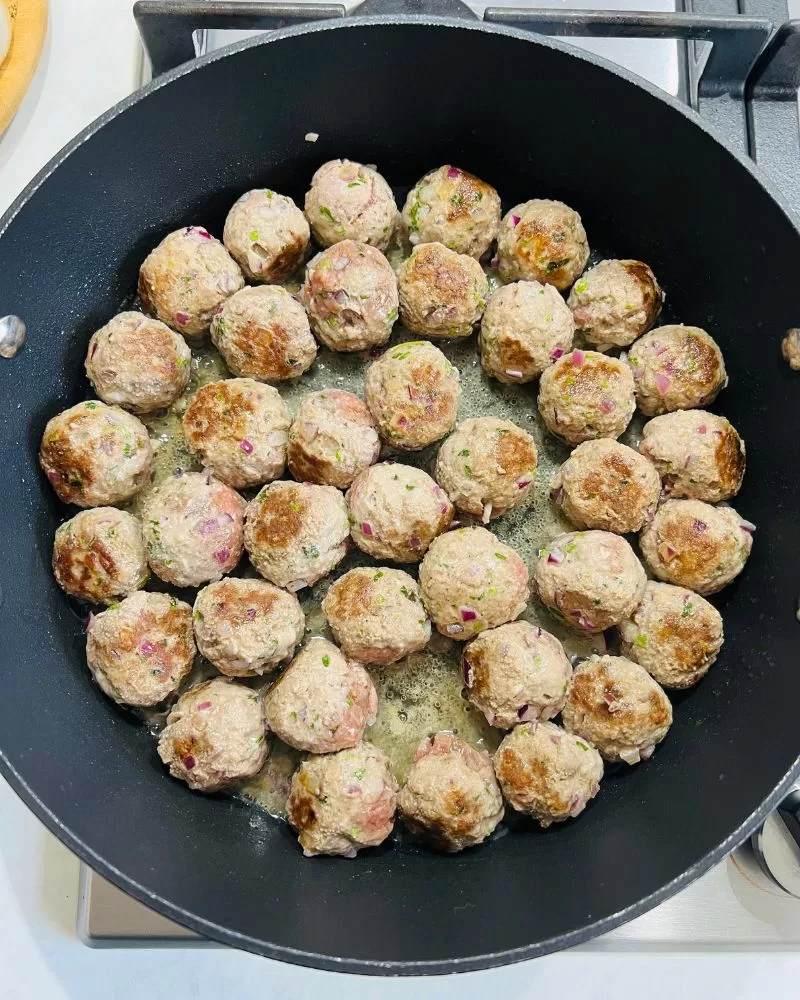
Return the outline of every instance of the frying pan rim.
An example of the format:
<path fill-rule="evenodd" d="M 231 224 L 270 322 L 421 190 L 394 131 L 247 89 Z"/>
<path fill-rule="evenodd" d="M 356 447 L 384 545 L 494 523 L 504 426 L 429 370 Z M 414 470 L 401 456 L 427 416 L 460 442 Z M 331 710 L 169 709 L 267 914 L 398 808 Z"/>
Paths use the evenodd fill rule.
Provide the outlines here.
<path fill-rule="evenodd" d="M 724 840 L 666 885 L 626 908 L 572 931 L 513 949 L 459 958 L 413 961 L 385 961 L 336 957 L 273 944 L 233 931 L 180 908 L 139 883 L 101 857 L 67 827 L 33 791 L 0 746 L 0 773 L 37 818 L 77 857 L 136 900 L 207 938 L 275 960 L 312 968 L 356 974 L 418 976 L 468 972 L 525 961 L 584 943 L 650 910 L 694 881 L 743 842 L 778 804 L 800 773 L 800 755 L 762 803 Z M 368 17 L 348 16 L 344 18 L 292 26 L 236 42 L 172 69 L 122 100 L 85 127 L 35 175 L 0 218 L 0 237 L 43 183 L 85 141 L 132 106 L 169 83 L 205 65 L 253 48 L 291 37 L 358 26 L 378 26 L 415 24 L 450 27 L 507 36 L 556 50 L 596 66 L 641 89 L 684 116 L 729 154 L 772 198 L 800 239 L 800 227 L 783 194 L 749 157 L 732 148 L 691 108 L 632 72 L 593 53 L 576 48 L 565 41 L 516 28 L 466 18 L 425 15 L 388 15 Z"/>

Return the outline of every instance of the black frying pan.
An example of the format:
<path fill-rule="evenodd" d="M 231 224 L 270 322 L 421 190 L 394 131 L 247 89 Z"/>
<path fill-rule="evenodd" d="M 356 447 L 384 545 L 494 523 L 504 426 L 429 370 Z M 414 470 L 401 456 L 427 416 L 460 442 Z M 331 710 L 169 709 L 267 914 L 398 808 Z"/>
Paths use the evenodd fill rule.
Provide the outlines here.
<path fill-rule="evenodd" d="M 800 588 L 797 378 L 780 358 L 779 338 L 799 317 L 800 233 L 752 165 L 724 147 L 691 112 L 600 61 L 519 31 L 454 20 L 396 17 L 288 29 L 184 67 L 124 102 L 79 137 L 33 182 L 0 223 L 0 311 L 25 318 L 30 340 L 16 359 L 0 362 L 2 489 L 0 757 L 3 773 L 39 817 L 79 856 L 138 899 L 207 936 L 275 958 L 332 969 L 378 973 L 451 972 L 517 961 L 580 942 L 644 911 L 697 877 L 746 836 L 777 801 L 797 771 L 800 671 L 794 603 Z M 316 165 L 338 155 L 375 163 L 394 184 L 407 186 L 433 164 L 455 161 L 496 184 L 507 205 L 531 196 L 558 197 L 579 209 L 596 250 L 647 260 L 668 290 L 672 314 L 713 331 L 725 354 L 732 382 L 718 403 L 748 441 L 748 474 L 736 507 L 758 525 L 753 553 L 744 575 L 720 596 L 728 642 L 708 679 L 678 701 L 674 729 L 650 762 L 606 781 L 602 793 L 580 821 L 542 832 L 522 823 L 492 844 L 449 858 L 421 847 L 385 845 L 352 861 L 303 859 L 288 828 L 229 798 L 196 796 L 164 773 L 145 728 L 112 705 L 88 679 L 80 625 L 53 581 L 48 562 L 54 529 L 65 514 L 37 468 L 37 447 L 46 419 L 86 393 L 80 374 L 87 339 L 134 289 L 139 262 L 164 233 L 198 219 L 218 234 L 229 204 L 246 188 L 265 184 L 300 198 Z"/>

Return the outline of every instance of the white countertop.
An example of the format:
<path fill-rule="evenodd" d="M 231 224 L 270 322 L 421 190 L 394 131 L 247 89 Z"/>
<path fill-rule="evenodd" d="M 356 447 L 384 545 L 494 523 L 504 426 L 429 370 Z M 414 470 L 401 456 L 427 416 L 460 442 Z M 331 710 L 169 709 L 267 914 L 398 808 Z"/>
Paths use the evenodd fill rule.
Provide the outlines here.
<path fill-rule="evenodd" d="M 89 950 L 75 934 L 78 887 L 78 861 L 43 828 L 0 779 L 0 904 L 3 928 L 0 939 L 0 1000 L 142 1000 L 207 1000 L 239 996 L 297 998 L 320 995 L 329 1000 L 365 1000 L 379 995 L 385 1000 L 409 1000 L 413 996 L 468 1000 L 501 995 L 511 1000 L 547 996 L 590 1000 L 642 996 L 650 1000 L 673 1000 L 679 993 L 688 1000 L 722 997 L 749 1000 L 797 997 L 800 993 L 800 954 L 758 953 L 735 954 L 565 953 L 503 969 L 442 979 L 376 981 L 371 979 L 304 970 L 224 949 L 194 950 Z M 131 23 L 132 0 L 51 0 L 51 23 L 41 65 L 20 112 L 0 142 L 0 212 L 42 165 L 78 130 L 131 90 L 139 73 L 139 56 Z M 129 39 L 130 45 L 103 45 L 103 39 Z"/>

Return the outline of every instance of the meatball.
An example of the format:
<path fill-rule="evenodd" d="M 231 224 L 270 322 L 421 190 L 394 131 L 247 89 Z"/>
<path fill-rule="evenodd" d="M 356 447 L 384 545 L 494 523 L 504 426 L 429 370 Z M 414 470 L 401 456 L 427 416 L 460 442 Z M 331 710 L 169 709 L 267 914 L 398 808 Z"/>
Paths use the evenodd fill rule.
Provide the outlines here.
<path fill-rule="evenodd" d="M 300 297 L 317 338 L 332 350 L 350 352 L 363 350 L 387 343 L 397 317 L 399 303 L 396 277 L 389 263 L 380 251 L 365 243 L 343 240 L 316 256 L 308 266 Z"/>
<path fill-rule="evenodd" d="M 493 187 L 475 176 L 452 165 L 445 165 L 426 174 L 409 192 L 402 214 L 403 227 L 412 246 L 428 243 L 439 243 L 458 253 L 479 259 L 485 255 L 496 238 L 500 222 L 501 210 L 500 196 Z"/>
<path fill-rule="evenodd" d="M 572 311 L 576 328 L 586 340 L 601 351 L 614 347 L 626 347 L 651 328 L 661 313 L 664 295 L 652 271 L 645 263 L 635 260 L 605 260 L 585 272 L 572 288 L 568 300 L 568 306 Z"/>
<path fill-rule="evenodd" d="M 346 489 L 358 474 L 377 460 L 380 449 L 379 436 L 373 419 L 365 403 L 354 393 L 333 389 L 311 393 L 304 398 L 299 407 L 289 433 L 288 459 L 290 471 L 296 479 Z"/>
<path fill-rule="evenodd" d="M 543 828 L 578 816 L 598 792 L 604 769 L 601 756 L 591 744 L 566 732 L 559 726 L 549 722 L 519 726 L 503 738 L 494 758 L 495 772 L 506 799 L 516 811 L 532 816 Z"/>
<path fill-rule="evenodd" d="M 635 382 L 637 404 L 644 414 L 650 416 L 681 409 L 690 409 L 710 403 L 727 383 L 725 364 L 719 346 L 703 329 L 679 325 L 669 325 L 657 328 L 641 338 L 631 347 L 628 358 Z"/>
<path fill-rule="evenodd" d="M 414 761 L 398 797 L 398 808 L 405 825 L 437 848 L 447 852 L 456 852 L 483 842 L 493 831 L 503 817 L 504 809 L 501 792 L 496 780 L 491 759 L 486 751 L 476 749 L 450 732 L 444 731 L 423 739 L 416 751 Z"/>
<path fill-rule="evenodd" d="M 655 468 L 648 460 L 631 448 L 616 441 L 607 439 L 599 439 L 579 444 L 552 479 L 550 495 L 573 525 L 581 529 L 592 528 L 622 534 L 636 532 L 654 515 L 661 495 L 661 481 Z"/>
<path fill-rule="evenodd" d="M 724 640 L 722 617 L 715 607 L 702 597 L 686 589 L 659 582 L 648 582 L 641 602 L 629 618 L 622 621 L 619 626 L 622 654 L 642 666 L 662 686 L 670 688 L 687 688 L 697 683 L 707 672 L 716 659 Z"/>
<path fill-rule="evenodd" d="M 143 510 L 144 536 L 150 568 L 162 579 L 178 587 L 198 587 L 208 582 L 217 580 L 234 569 L 242 555 L 245 502 L 233 489 L 206 474 L 187 473 L 168 478 L 147 497 Z"/>
<path fill-rule="evenodd" d="M 236 378 L 207 383 L 199 388 L 191 399 L 183 417 L 183 430 L 189 450 L 224 483 L 238 489 L 259 485 L 280 477 L 285 469 L 290 418 L 288 409 L 275 388 L 248 378 Z"/>
<path fill-rule="evenodd" d="M 254 776 L 263 767 L 269 753 L 262 698 L 250 688 L 231 679 L 218 677 L 194 687 L 183 694 L 172 708 L 158 742 L 158 753 L 174 777 L 184 780 L 194 790 L 213 792 Z"/>
<path fill-rule="evenodd" d="M 88 666 L 104 693 L 118 703 L 141 707 L 156 705 L 174 693 L 193 666 L 196 650 L 192 630 L 191 606 L 167 594 L 137 591 L 89 620 L 86 651 Z"/>
<path fill-rule="evenodd" d="M 598 438 L 618 438 L 626 429 L 635 409 L 634 381 L 630 368 L 620 360 L 597 352 L 574 349 L 545 370 L 541 377 L 538 404 L 539 410 L 546 425 L 553 434 L 572 444 Z"/>
<path fill-rule="evenodd" d="M 793 370 L 800 370 L 800 329 L 794 328 L 788 330 L 781 343 L 782 356 Z"/>
<path fill-rule="evenodd" d="M 389 770 L 389 760 L 383 752 L 366 741 L 357 746 L 324 756 L 312 756 L 305 760 L 293 776 L 288 804 L 288 820 L 299 835 L 299 841 L 306 856 L 324 854 L 354 858 L 359 849 L 380 845 L 392 831 L 397 799 L 398 784 Z"/>
<path fill-rule="evenodd" d="M 665 491 L 674 497 L 684 497 L 713 502 L 727 499 L 739 492 L 745 472 L 745 444 L 735 429 L 726 418 L 701 410 L 684 410 L 657 416 L 644 425 L 639 451 L 654 464 L 663 480 Z"/>
<path fill-rule="evenodd" d="M 268 382 L 297 379 L 312 366 L 318 349 L 303 308 L 284 288 L 276 285 L 263 285 L 258 287 L 246 287 L 230 298 L 215 315 L 211 327 L 211 337 L 231 371 L 236 375 Z"/>
<path fill-rule="evenodd" d="M 313 175 L 310 188 L 305 197 L 305 214 L 317 242 L 324 248 L 343 240 L 348 239 L 366 243 L 383 250 L 388 246 L 397 227 L 398 211 L 391 189 L 383 177 L 374 169 L 348 160 L 333 160 L 325 163 Z"/>
<path fill-rule="evenodd" d="M 664 739 L 672 722 L 672 705 L 663 690 L 644 668 L 622 656 L 594 656 L 578 665 L 574 672 L 572 685 L 562 714 L 563 724 L 568 731 L 592 743 L 606 760 L 613 762 L 622 761 L 632 765 L 651 756 L 656 745 Z"/>
<path fill-rule="evenodd" d="M 579 214 L 560 201 L 534 199 L 517 205 L 506 214 L 499 227 L 497 250 L 499 273 L 504 281 L 535 280 L 554 285 L 559 290 L 568 289 L 584 270 L 589 257 L 587 237 Z"/>
<path fill-rule="evenodd" d="M 551 719 L 560 712 L 565 702 L 573 670 L 559 640 L 549 633 L 526 621 L 517 621 L 482 632 L 463 649 L 462 669 L 469 698 L 485 716 L 490 725 L 509 730 L 521 722 Z"/>
<path fill-rule="evenodd" d="M 417 562 L 423 557 L 433 539 L 448 528 L 455 510 L 444 492 L 427 473 L 414 467 L 388 462 L 373 466 L 358 475 L 346 496 L 350 514 L 351 535 L 357 546 L 377 559 L 404 563 Z"/>
<path fill-rule="evenodd" d="M 223 242 L 248 279 L 258 282 L 279 282 L 292 274 L 303 261 L 310 242 L 310 228 L 303 214 L 292 199 L 268 189 L 257 189 L 246 192 L 234 204 L 225 220 Z"/>
<path fill-rule="evenodd" d="M 40 464 L 60 500 L 85 508 L 120 504 L 129 500 L 150 481 L 153 454 L 146 427 L 134 416 L 116 407 L 110 407 L 99 401 L 90 400 L 75 405 L 51 418 L 46 425 L 40 447 Z"/>
<path fill-rule="evenodd" d="M 280 481 L 264 487 L 248 507 L 245 525 L 245 544 L 252 564 L 261 575 L 274 584 L 294 592 L 306 586 L 311 586 L 331 571 L 346 555 L 349 527 L 346 505 L 342 494 L 332 486 Z"/>
<path fill-rule="evenodd" d="M 193 612 L 195 636 L 200 653 L 224 674 L 231 676 L 250 676 L 270 673 L 281 662 L 291 657 L 304 634 L 305 618 L 299 603 L 295 596 L 277 588 L 264 580 L 229 578 L 208 585 L 197 594 Z"/>
<path fill-rule="evenodd" d="M 730 583 L 742 570 L 751 550 L 754 526 L 729 507 L 714 507 L 697 500 L 669 500 L 659 508 L 654 518 L 640 534 L 640 546 L 645 563 L 653 575 L 664 581 L 707 595 L 715 593 Z"/>
<path fill-rule="evenodd" d="M 628 542 L 620 536 L 604 531 L 592 531 L 562 534 L 553 539 L 546 548 L 540 549 L 533 567 L 533 579 L 541 602 L 560 620 L 572 628 L 591 633 L 599 633 L 629 617 L 641 600 L 646 582 L 645 571 Z"/>
<path fill-rule="evenodd" d="M 70 595 L 94 603 L 112 604 L 145 585 L 149 575 L 140 521 L 128 513 L 115 508 L 101 507 L 80 512 L 73 518 L 59 526 L 55 534 L 52 562 L 55 578 L 61 588 Z"/>
<path fill-rule="evenodd" d="M 465 641 L 484 629 L 496 627 L 517 618 L 525 608 L 529 595 L 528 570 L 523 559 L 488 530 L 477 526 L 448 532 L 433 540 L 420 566 L 419 577 L 423 603 L 439 632 L 459 641 Z"/>
<path fill-rule="evenodd" d="M 480 333 L 481 364 L 488 373 L 504 383 L 521 383 L 533 381 L 554 361 L 571 349 L 574 333 L 574 324 L 572 315 L 558 291 L 551 285 L 541 284 L 537 281 L 520 281 L 500 287 L 490 298 L 483 317 Z"/>
<path fill-rule="evenodd" d="M 138 291 L 145 311 L 163 322 L 188 338 L 201 338 L 209 328 L 213 317 L 223 303 L 245 284 L 239 267 L 222 244 L 201 227 L 190 226 L 169 234 L 145 259 L 139 272 Z"/>
<path fill-rule="evenodd" d="M 170 406 L 185 390 L 190 378 L 191 351 L 183 338 L 161 322 L 134 311 L 127 311 L 114 316 L 107 324 L 95 332 L 90 340 L 85 363 L 86 374 L 99 397 L 106 403 L 121 406 L 137 413 L 147 413 Z"/>
<path fill-rule="evenodd" d="M 459 373 L 438 348 L 426 341 L 397 343 L 367 368 L 364 385 L 365 399 L 383 438 L 393 446 L 408 451 L 418 450 L 444 437 L 455 426 L 460 392 Z"/>
<path fill-rule="evenodd" d="M 421 601 L 419 586 L 413 578 L 401 570 L 389 568 L 360 567 L 350 570 L 332 584 L 321 606 L 334 635 L 345 656 L 361 662 L 388 665 L 426 646 L 431 636 L 431 625 Z"/>
<path fill-rule="evenodd" d="M 427 243 L 415 247 L 411 255 L 401 266 L 398 273 L 399 310 L 402 323 L 411 331 L 429 337 L 452 339 L 470 336 L 482 315 L 489 295 L 488 280 L 479 263 L 472 257 L 454 252 L 440 243 Z"/>
<path fill-rule="evenodd" d="M 527 501 L 535 477 L 537 462 L 537 450 L 533 437 L 512 422 L 491 417 L 470 418 L 461 422 L 441 446 L 437 458 L 435 475 L 438 481 L 458 509 L 482 517 L 484 523 Z"/>
<path fill-rule="evenodd" d="M 361 664 L 347 660 L 336 646 L 322 638 L 313 638 L 304 646 L 267 694 L 265 700 L 266 719 L 270 729 L 291 747 L 315 753 L 329 753 L 358 745 L 366 728 L 373 724 L 377 714 L 377 695 L 369 675 Z"/>

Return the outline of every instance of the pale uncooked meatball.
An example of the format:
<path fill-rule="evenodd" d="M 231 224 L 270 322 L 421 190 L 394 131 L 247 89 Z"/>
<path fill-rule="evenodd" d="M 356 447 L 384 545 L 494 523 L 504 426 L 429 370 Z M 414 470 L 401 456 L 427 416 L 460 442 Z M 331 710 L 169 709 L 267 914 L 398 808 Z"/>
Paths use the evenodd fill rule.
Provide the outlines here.
<path fill-rule="evenodd" d="M 642 337 L 631 347 L 628 358 L 636 385 L 636 397 L 639 408 L 645 415 L 651 416 L 675 410 L 696 408 L 709 404 L 728 382 L 723 356 L 716 342 L 702 329 L 689 326 L 669 325 L 659 327 Z"/>
<path fill-rule="evenodd" d="M 573 669 L 557 637 L 526 621 L 517 621 L 484 631 L 463 648 L 462 669 L 469 698 L 483 713 L 490 725 L 503 729 L 510 729 L 522 722 L 550 719 L 560 712 L 565 702 Z"/>
<path fill-rule="evenodd" d="M 669 500 L 660 507 L 654 518 L 640 534 L 640 546 L 644 560 L 653 575 L 664 581 L 707 595 L 715 593 L 730 583 L 743 569 L 751 550 L 754 525 L 743 519 L 732 507 L 715 507 L 697 500 Z"/>
<path fill-rule="evenodd" d="M 234 204 L 225 221 L 223 239 L 225 246 L 250 280 L 258 282 L 279 282 L 291 275 L 303 261 L 310 242 L 310 228 L 303 214 L 292 199 L 268 189 L 256 189 L 244 193 Z"/>
<path fill-rule="evenodd" d="M 316 241 L 324 248 L 343 240 L 349 239 L 369 244 L 383 251 L 388 246 L 397 227 L 398 211 L 391 189 L 385 180 L 375 169 L 347 160 L 333 160 L 325 163 L 313 175 L 310 188 L 305 197 L 305 214 Z"/>
<path fill-rule="evenodd" d="M 183 417 L 183 430 L 189 450 L 224 483 L 238 489 L 259 485 L 280 477 L 285 469 L 290 418 L 288 409 L 275 388 L 248 378 L 236 378 L 207 383 L 199 388 L 192 397 Z"/>
<path fill-rule="evenodd" d="M 572 684 L 562 717 L 565 729 L 593 744 L 605 759 L 612 762 L 623 761 L 631 765 L 651 756 L 656 745 L 664 739 L 672 722 L 672 706 L 664 691 L 643 667 L 622 656 L 594 656 L 575 667 Z"/>
<path fill-rule="evenodd" d="M 270 729 L 291 747 L 313 753 L 329 753 L 357 745 L 362 738 L 365 728 L 373 724 L 377 714 L 377 695 L 369 675 L 361 664 L 347 660 L 336 646 L 322 638 L 312 638 L 304 647 L 280 676 L 265 698 L 266 719 Z"/>
<path fill-rule="evenodd" d="M 108 404 L 121 406 L 137 413 L 147 413 L 170 406 L 185 390 L 190 378 L 191 351 L 183 338 L 160 321 L 134 311 L 127 311 L 114 316 L 107 324 L 95 332 L 90 340 L 85 363 L 86 374 L 99 397 Z"/>
<path fill-rule="evenodd" d="M 517 618 L 525 608 L 529 595 L 529 574 L 524 561 L 516 552 L 483 527 L 470 527 L 448 532 L 433 540 L 420 566 L 419 577 L 423 602 L 438 631 L 458 641 L 465 641 L 484 629 L 496 627 Z"/>
<path fill-rule="evenodd" d="M 503 738 L 494 758 L 495 771 L 506 799 L 516 811 L 532 816 L 543 828 L 578 816 L 598 793 L 604 769 L 601 756 L 590 742 L 576 737 L 549 721 L 519 726 Z"/>
<path fill-rule="evenodd" d="M 191 340 L 201 338 L 209 328 L 213 317 L 223 303 L 244 285 L 244 278 L 239 267 L 222 244 L 201 227 L 190 226 L 169 234 L 145 259 L 139 272 L 138 291 L 144 310 Z"/>
<path fill-rule="evenodd" d="M 438 348 L 426 341 L 397 343 L 368 367 L 364 382 L 365 399 L 383 437 L 389 444 L 404 450 L 418 450 L 444 437 L 456 423 L 460 389 L 459 373 Z"/>
<path fill-rule="evenodd" d="M 350 533 L 357 546 L 375 558 L 404 563 L 420 561 L 435 537 L 447 529 L 453 517 L 454 509 L 447 496 L 427 473 L 414 467 L 388 462 L 373 466 L 357 476 L 346 496 L 350 517 Z"/>
<path fill-rule="evenodd" d="M 321 606 L 333 633 L 345 656 L 361 662 L 388 665 L 426 646 L 431 636 L 431 623 L 423 606 L 417 581 L 403 571 L 386 567 L 358 567 L 347 572 L 331 585 Z"/>
<path fill-rule="evenodd" d="M 591 633 L 599 633 L 617 624 L 632 613 L 641 600 L 646 584 L 645 571 L 628 542 L 624 538 L 606 531 L 592 531 L 561 534 L 553 539 L 546 548 L 540 549 L 533 567 L 533 577 L 540 601 L 560 620 L 572 628 Z"/>
<path fill-rule="evenodd" d="M 68 594 L 93 603 L 111 604 L 144 586 L 149 576 L 140 521 L 128 513 L 111 507 L 100 507 L 80 512 L 56 530 L 52 557 L 53 571 L 59 586 Z"/>
<path fill-rule="evenodd" d="M 389 760 L 383 752 L 368 742 L 363 742 L 354 748 L 323 756 L 311 756 L 303 762 L 293 776 L 288 804 L 288 820 L 299 835 L 299 842 L 306 856 L 325 854 L 354 858 L 359 849 L 380 845 L 392 831 L 397 800 L 397 783 L 389 768 Z"/>
<path fill-rule="evenodd" d="M 452 339 L 470 336 L 483 313 L 489 294 L 488 281 L 479 263 L 472 257 L 454 252 L 440 243 L 427 243 L 415 247 L 411 255 L 401 266 L 398 273 L 398 285 L 401 321 L 408 330 L 429 337 Z"/>
<path fill-rule="evenodd" d="M 738 493 L 743 481 L 746 460 L 745 443 L 727 419 L 703 410 L 682 410 L 655 417 L 645 424 L 638 450 L 656 466 L 663 481 L 665 491 L 673 497 L 686 497 L 714 503 L 728 499 Z"/>
<path fill-rule="evenodd" d="M 211 327 L 211 337 L 231 371 L 236 375 L 268 382 L 296 379 L 309 369 L 316 358 L 317 348 L 304 309 L 285 288 L 275 285 L 264 285 L 257 287 L 246 287 L 231 298 L 215 315 Z"/>
<path fill-rule="evenodd" d="M 305 618 L 297 598 L 263 580 L 228 578 L 208 585 L 199 592 L 195 601 L 193 613 L 195 637 L 200 653 L 224 674 L 231 676 L 250 676 L 270 673 L 283 661 L 291 657 L 304 634 Z"/>
<path fill-rule="evenodd" d="M 534 199 L 514 206 L 504 217 L 499 228 L 497 252 L 499 272 L 504 281 L 535 280 L 551 284 L 563 291 L 570 287 L 583 271 L 589 258 L 589 248 L 585 231 L 579 214 L 560 201 Z"/>
<path fill-rule="evenodd" d="M 460 254 L 466 254 L 478 259 L 485 255 L 497 236 L 501 213 L 500 197 L 493 187 L 475 176 L 452 165 L 445 165 L 425 174 L 409 192 L 402 214 L 402 222 L 411 245 L 437 242 Z"/>
<path fill-rule="evenodd" d="M 275 585 L 294 592 L 304 587 L 311 586 L 331 571 L 342 559 L 347 551 L 349 532 L 347 509 L 342 494 L 332 486 L 280 481 L 264 487 L 248 506 L 245 527 L 245 543 L 251 562 L 260 574 Z"/>
<path fill-rule="evenodd" d="M 321 253 L 309 263 L 300 297 L 317 338 L 332 350 L 348 352 L 364 350 L 387 343 L 398 314 L 399 303 L 396 277 L 388 261 L 379 250 L 365 243 L 343 240 Z"/>
<path fill-rule="evenodd" d="M 192 632 L 191 606 L 167 594 L 138 591 L 90 619 L 87 635 L 86 655 L 89 668 L 103 691 L 117 703 L 143 707 L 158 704 L 174 693 L 193 666 L 196 650 Z"/>
<path fill-rule="evenodd" d="M 648 582 L 641 602 L 629 619 L 623 620 L 619 625 L 622 654 L 645 668 L 658 683 L 667 688 L 687 688 L 697 683 L 707 672 L 716 659 L 724 641 L 723 620 L 718 610 L 702 597 L 684 588 L 656 582 Z"/>
<path fill-rule="evenodd" d="M 653 517 L 661 495 L 661 482 L 655 467 L 645 458 L 633 449 L 614 440 L 598 439 L 579 444 L 552 479 L 550 495 L 572 524 L 581 529 L 592 528 L 623 534 L 636 532 Z"/>
<path fill-rule="evenodd" d="M 541 378 L 538 401 L 539 410 L 546 425 L 553 434 L 572 444 L 598 438 L 618 438 L 627 428 L 636 406 L 633 376 L 629 367 L 624 362 L 597 352 L 574 349 L 569 355 L 565 355 L 544 371 Z"/>
<path fill-rule="evenodd" d="M 435 476 L 458 509 L 482 518 L 484 524 L 527 501 L 535 477 L 537 462 L 537 451 L 534 438 L 512 422 L 492 417 L 470 418 L 461 422 L 441 446 L 437 458 Z"/>
<path fill-rule="evenodd" d="M 652 327 L 661 312 L 664 295 L 652 271 L 645 263 L 635 260 L 604 260 L 584 273 L 573 286 L 567 303 L 573 314 L 576 330 L 601 352 L 614 346 L 626 347 Z"/>
<path fill-rule="evenodd" d="M 547 367 L 571 349 L 574 335 L 574 324 L 572 315 L 558 291 L 551 285 L 541 284 L 537 281 L 519 281 L 501 287 L 490 298 L 483 317 L 480 333 L 481 364 L 488 373 L 504 383 L 526 383 L 538 378 Z"/>
<path fill-rule="evenodd" d="M 480 844 L 492 833 L 503 817 L 504 809 L 502 797 L 488 752 L 478 750 L 450 732 L 440 732 L 423 739 L 416 751 L 413 763 L 398 798 L 398 809 L 405 825 L 441 851 L 455 852 Z"/>
<path fill-rule="evenodd" d="M 782 356 L 793 370 L 800 370 L 800 329 L 794 328 L 788 330 L 781 343 Z"/>
<path fill-rule="evenodd" d="M 197 587 L 220 578 L 234 569 L 242 555 L 245 502 L 234 490 L 207 474 L 187 473 L 169 478 L 153 491 L 144 504 L 142 516 L 149 566 L 160 578 L 179 587 Z"/>
<path fill-rule="evenodd" d="M 358 474 L 377 460 L 381 446 L 378 431 L 367 406 L 359 397 L 349 392 L 333 389 L 310 393 L 300 404 L 289 432 L 288 461 L 292 475 L 299 480 L 334 486 L 340 489 L 347 489 Z"/>
<path fill-rule="evenodd" d="M 268 735 L 265 724 L 262 699 L 253 689 L 228 678 L 218 677 L 192 688 L 180 697 L 171 711 L 158 741 L 158 753 L 174 777 L 186 781 L 190 788 L 205 792 L 214 792 L 254 776 L 263 766 L 269 754 Z"/>
<path fill-rule="evenodd" d="M 53 417 L 47 422 L 40 446 L 40 464 L 60 500 L 83 508 L 121 504 L 129 500 L 149 482 L 153 457 L 152 449 L 146 428 L 136 417 L 117 407 L 110 407 L 99 401 L 90 400 L 77 404 Z"/>

